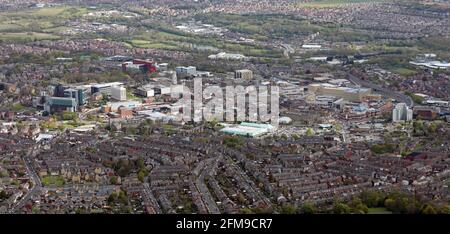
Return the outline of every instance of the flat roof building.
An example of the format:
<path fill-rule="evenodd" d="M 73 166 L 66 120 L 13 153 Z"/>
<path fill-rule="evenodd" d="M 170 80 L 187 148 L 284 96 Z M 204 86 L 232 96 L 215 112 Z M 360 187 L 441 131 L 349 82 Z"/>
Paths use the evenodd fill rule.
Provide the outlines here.
<path fill-rule="evenodd" d="M 77 106 L 78 106 L 77 102 L 75 98 L 67 97 L 48 97 L 44 106 L 44 110 L 49 112 L 51 113 L 61 111 L 68 111 L 73 112 L 77 111 Z"/>
<path fill-rule="evenodd" d="M 310 91 L 316 94 L 317 95 L 322 95 L 333 96 L 338 98 L 342 98 L 351 101 L 355 101 L 360 102 L 364 100 L 365 96 L 371 94 L 371 89 L 363 88 L 355 88 L 343 87 L 339 87 L 335 85 L 326 83 L 319 83 L 315 84 L 312 84 L 308 85 L 308 91 Z"/>
<path fill-rule="evenodd" d="M 184 67 L 186 66 L 178 66 L 180 67 L 176 67 L 176 71 L 177 77 L 181 79 L 186 78 L 192 78 L 196 76 L 197 74 L 197 72 L 196 67 L 192 66 Z"/>
<path fill-rule="evenodd" d="M 126 88 L 122 87 L 114 86 L 112 87 L 111 88 L 111 96 L 114 100 L 121 101 L 126 101 L 127 97 Z"/>
<path fill-rule="evenodd" d="M 276 128 L 272 125 L 268 124 L 263 124 L 246 122 L 242 122 L 240 125 L 228 126 L 219 131 L 227 134 L 243 136 L 250 137 L 258 137 L 266 134 L 274 130 Z"/>
<path fill-rule="evenodd" d="M 253 78 L 253 72 L 251 70 L 245 69 L 241 69 L 243 70 L 236 70 L 235 73 L 235 78 L 238 79 L 252 80 Z"/>
<path fill-rule="evenodd" d="M 119 108 L 122 107 L 130 109 L 133 109 L 141 106 L 143 104 L 137 101 L 124 101 L 122 102 L 111 102 L 107 103 L 107 107 L 108 106 L 112 109 L 110 110 L 114 112 L 118 111 Z"/>
<path fill-rule="evenodd" d="M 91 94 L 98 93 L 96 92 L 101 92 L 102 94 L 111 95 L 111 88 L 114 87 L 120 87 L 124 85 L 123 83 L 119 82 L 113 82 L 109 83 L 95 84 L 91 86 Z"/>

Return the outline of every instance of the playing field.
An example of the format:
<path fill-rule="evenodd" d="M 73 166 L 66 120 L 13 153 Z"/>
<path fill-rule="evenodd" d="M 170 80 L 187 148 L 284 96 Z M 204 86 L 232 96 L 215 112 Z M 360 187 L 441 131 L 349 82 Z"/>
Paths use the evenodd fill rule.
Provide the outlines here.
<path fill-rule="evenodd" d="M 18 42 L 40 40 L 52 40 L 59 39 L 60 37 L 55 35 L 44 33 L 27 32 L 13 33 L 8 33 L 2 32 L 4 33 L 0 33 L 0 40 L 5 41 L 11 41 Z"/>

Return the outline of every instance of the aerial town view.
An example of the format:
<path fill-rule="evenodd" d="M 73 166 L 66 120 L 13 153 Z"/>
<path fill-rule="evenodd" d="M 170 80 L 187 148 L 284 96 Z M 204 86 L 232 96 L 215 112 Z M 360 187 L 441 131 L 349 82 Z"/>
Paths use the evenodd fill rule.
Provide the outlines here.
<path fill-rule="evenodd" d="M 344 214 L 450 214 L 450 2 L 444 0 L 79 0 L 0 0 L 0 214 Z"/>

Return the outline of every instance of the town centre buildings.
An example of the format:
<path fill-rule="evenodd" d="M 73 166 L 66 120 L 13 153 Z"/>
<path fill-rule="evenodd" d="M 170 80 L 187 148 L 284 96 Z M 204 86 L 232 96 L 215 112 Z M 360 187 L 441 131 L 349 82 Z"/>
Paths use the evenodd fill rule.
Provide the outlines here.
<path fill-rule="evenodd" d="M 362 101 L 365 97 L 371 94 L 371 89 L 365 88 L 358 88 L 340 87 L 336 85 L 325 83 L 314 83 L 316 84 L 312 84 L 308 85 L 308 91 L 310 91 L 316 94 L 317 95 L 328 95 L 333 96 L 338 98 L 342 98 L 349 101 L 354 101 L 358 102 Z"/>

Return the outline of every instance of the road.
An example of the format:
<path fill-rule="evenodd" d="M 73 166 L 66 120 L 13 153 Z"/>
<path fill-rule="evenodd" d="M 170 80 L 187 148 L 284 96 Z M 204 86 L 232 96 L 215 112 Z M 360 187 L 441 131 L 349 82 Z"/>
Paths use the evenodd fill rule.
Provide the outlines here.
<path fill-rule="evenodd" d="M 348 127 L 346 122 L 344 121 L 340 123 L 342 127 L 341 131 L 343 143 L 345 144 L 349 142 L 348 141 L 347 135 L 346 137 Z"/>
<path fill-rule="evenodd" d="M 39 192 L 42 187 L 42 183 L 39 176 L 37 174 L 34 170 L 33 167 L 32 162 L 33 158 L 37 155 L 38 151 L 37 146 L 33 146 L 27 153 L 23 158 L 27 172 L 33 185 L 33 187 L 29 190 L 27 194 L 20 199 L 17 203 L 13 204 L 9 211 L 9 213 L 17 213 L 19 210 L 25 203 L 27 201 L 34 195 Z"/>
<path fill-rule="evenodd" d="M 348 74 L 348 78 L 350 82 L 354 83 L 354 84 L 369 88 L 373 89 L 372 90 L 385 96 L 397 100 L 398 102 L 402 102 L 407 104 L 411 108 L 414 104 L 412 98 L 404 94 L 382 87 L 378 85 L 361 79 L 351 74 Z"/>
<path fill-rule="evenodd" d="M 216 170 L 218 161 L 222 158 L 222 154 L 221 156 L 214 158 L 210 158 L 203 161 L 206 163 L 204 163 L 202 168 L 197 168 L 196 173 L 200 173 L 195 183 L 197 188 L 201 194 L 202 195 L 202 199 L 204 202 L 210 214 L 220 214 L 220 210 L 215 202 L 213 197 L 210 193 L 205 183 L 205 176 L 208 175 L 212 176 Z"/>
<path fill-rule="evenodd" d="M 100 111 L 101 107 L 96 107 L 98 108 L 94 108 L 86 111 L 87 112 L 80 113 L 79 117 L 81 120 L 85 119 L 88 115 L 89 114 L 93 112 L 97 112 Z"/>
<path fill-rule="evenodd" d="M 290 56 L 288 55 L 295 53 L 295 51 L 291 45 L 287 44 L 281 44 L 281 47 L 283 47 L 284 51 L 283 53 L 285 57 L 289 58 Z"/>
<path fill-rule="evenodd" d="M 151 202 L 155 207 L 155 210 L 157 214 L 161 214 L 162 212 L 162 211 L 158 203 L 156 198 L 154 196 L 152 192 L 148 183 L 146 183 L 148 182 L 144 183 L 144 190 L 145 200 L 147 200 Z"/>

